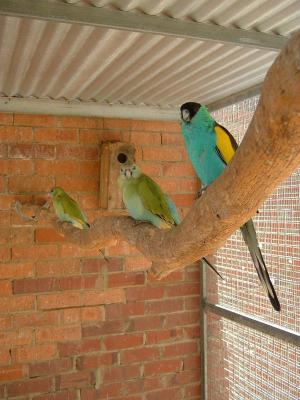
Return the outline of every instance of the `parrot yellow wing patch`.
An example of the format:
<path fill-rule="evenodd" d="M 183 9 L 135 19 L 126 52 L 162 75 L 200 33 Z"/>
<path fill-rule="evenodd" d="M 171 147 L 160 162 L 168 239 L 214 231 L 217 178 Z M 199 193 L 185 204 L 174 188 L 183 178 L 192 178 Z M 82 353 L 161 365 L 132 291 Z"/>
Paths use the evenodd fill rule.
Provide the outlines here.
<path fill-rule="evenodd" d="M 220 157 L 225 164 L 228 164 L 231 160 L 234 155 L 236 150 L 238 146 L 234 138 L 227 129 L 220 125 L 216 124 L 214 128 L 217 139 L 216 142 L 216 149 Z"/>

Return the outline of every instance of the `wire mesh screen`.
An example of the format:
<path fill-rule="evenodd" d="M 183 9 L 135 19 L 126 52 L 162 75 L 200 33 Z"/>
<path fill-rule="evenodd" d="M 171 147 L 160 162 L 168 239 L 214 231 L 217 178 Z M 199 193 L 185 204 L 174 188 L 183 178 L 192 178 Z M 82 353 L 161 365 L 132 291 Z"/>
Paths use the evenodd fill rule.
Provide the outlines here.
<path fill-rule="evenodd" d="M 300 169 L 292 174 L 272 195 L 261 207 L 253 218 L 263 255 L 282 308 L 280 313 L 274 311 L 260 284 L 257 274 L 240 232 L 238 231 L 227 240 L 226 245 L 216 253 L 215 264 L 224 277 L 224 282 L 209 271 L 206 275 L 207 297 L 209 303 L 218 304 L 294 331 L 300 333 Z M 207 388 L 209 400 L 269 400 L 300 400 L 300 349 L 249 328 L 208 313 L 207 372 Z M 221 109 L 213 113 L 216 120 L 229 129 L 240 144 L 253 115 L 258 102 L 258 97 L 254 97 Z"/>
<path fill-rule="evenodd" d="M 300 355 L 299 348 L 251 329 L 212 314 L 208 312 L 208 400 L 223 400 L 227 399 L 250 400 L 300 400 Z"/>
<path fill-rule="evenodd" d="M 296 331 L 300 332 L 300 181 L 300 169 L 292 174 L 272 195 L 260 208 L 254 218 L 257 234 L 264 258 L 283 310 L 279 313 L 274 311 L 261 286 L 247 248 L 239 231 L 229 238 L 225 246 L 216 253 L 216 265 L 225 278 L 224 281 L 216 280 L 214 276 L 208 274 L 209 301 L 228 306 L 243 312 Z M 254 97 L 217 111 L 213 114 L 217 121 L 227 127 L 240 143 L 256 108 L 258 97 Z"/>

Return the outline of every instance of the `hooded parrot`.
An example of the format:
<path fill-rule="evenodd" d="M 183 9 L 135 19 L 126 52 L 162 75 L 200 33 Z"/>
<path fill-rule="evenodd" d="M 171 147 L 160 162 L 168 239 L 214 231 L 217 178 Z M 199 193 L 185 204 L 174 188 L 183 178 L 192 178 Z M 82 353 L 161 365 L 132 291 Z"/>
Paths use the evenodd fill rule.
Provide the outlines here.
<path fill-rule="evenodd" d="M 181 129 L 189 156 L 196 173 L 204 186 L 203 190 L 215 180 L 223 171 L 234 155 L 238 147 L 237 143 L 229 131 L 215 121 L 208 111 L 206 107 L 198 103 L 192 102 L 187 102 L 180 107 L 182 123 Z M 259 246 L 255 229 L 252 218 L 240 228 L 245 242 L 248 248 L 259 278 L 270 301 L 273 307 L 276 311 L 280 311 L 280 304 L 267 269 Z"/>
<path fill-rule="evenodd" d="M 60 220 L 60 221 L 64 221 L 69 222 L 75 227 L 81 229 L 88 229 L 90 226 L 84 213 L 80 208 L 77 202 L 73 199 L 60 187 L 56 186 L 51 190 L 50 194 L 52 197 L 54 209 L 56 214 Z"/>
<path fill-rule="evenodd" d="M 124 167 L 121 167 L 118 183 L 122 191 L 123 201 L 131 217 L 137 221 L 141 221 L 148 222 L 160 229 L 169 229 L 181 223 L 175 204 L 168 195 L 163 192 L 157 183 L 153 181 L 150 177 L 143 173 L 136 164 Z M 205 261 L 212 270 L 223 279 L 219 272 L 215 268 L 205 257 Z"/>

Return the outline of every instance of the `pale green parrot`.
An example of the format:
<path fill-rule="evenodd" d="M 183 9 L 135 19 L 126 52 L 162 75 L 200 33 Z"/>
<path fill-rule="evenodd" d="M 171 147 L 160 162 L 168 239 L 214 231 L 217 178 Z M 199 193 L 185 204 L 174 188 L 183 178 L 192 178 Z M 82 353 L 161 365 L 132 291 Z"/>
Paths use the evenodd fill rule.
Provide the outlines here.
<path fill-rule="evenodd" d="M 175 205 L 168 195 L 163 192 L 157 183 L 153 181 L 150 177 L 143 173 L 135 163 L 133 165 L 121 167 L 118 183 L 122 191 L 123 201 L 131 217 L 138 221 L 142 221 L 149 222 L 160 229 L 167 229 L 180 224 L 180 219 Z M 203 258 L 208 265 L 223 279 L 219 273 L 211 263 L 205 258 Z"/>
<path fill-rule="evenodd" d="M 90 226 L 84 213 L 80 208 L 77 202 L 73 199 L 60 187 L 56 186 L 51 190 L 50 195 L 52 196 L 53 204 L 55 212 L 61 222 L 62 221 L 70 222 L 74 227 L 81 229 L 88 229 Z"/>

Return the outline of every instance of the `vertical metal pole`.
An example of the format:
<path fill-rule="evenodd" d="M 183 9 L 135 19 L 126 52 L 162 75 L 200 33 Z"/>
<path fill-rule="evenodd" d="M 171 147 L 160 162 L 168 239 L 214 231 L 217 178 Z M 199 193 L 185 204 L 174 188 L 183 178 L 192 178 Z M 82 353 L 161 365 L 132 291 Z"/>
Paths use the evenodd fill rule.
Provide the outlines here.
<path fill-rule="evenodd" d="M 200 261 L 200 288 L 201 292 L 200 309 L 200 327 L 201 331 L 200 340 L 200 350 L 201 354 L 200 355 L 201 359 L 200 363 L 201 373 L 200 371 L 201 381 L 201 400 L 207 400 L 207 326 L 205 305 L 206 301 L 206 268 L 205 261 Z"/>

